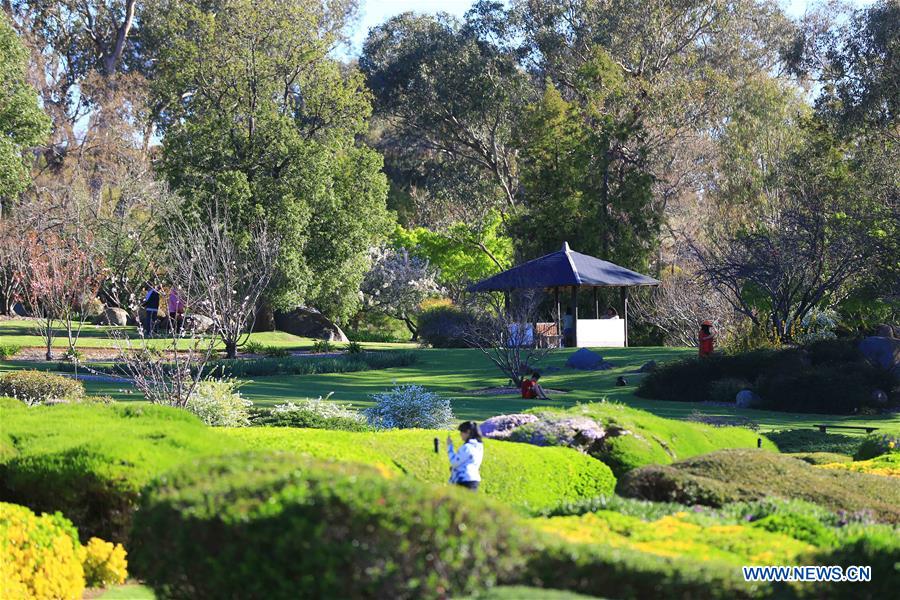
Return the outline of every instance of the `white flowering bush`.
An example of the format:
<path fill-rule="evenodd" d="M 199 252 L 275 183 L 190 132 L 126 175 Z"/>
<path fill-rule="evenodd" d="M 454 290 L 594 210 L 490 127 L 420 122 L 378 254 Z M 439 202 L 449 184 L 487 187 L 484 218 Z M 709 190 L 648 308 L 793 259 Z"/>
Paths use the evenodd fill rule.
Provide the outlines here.
<path fill-rule="evenodd" d="M 797 341 L 801 344 L 809 344 L 816 341 L 834 339 L 837 337 L 835 331 L 838 325 L 838 319 L 837 315 L 834 311 L 829 309 L 823 310 L 814 309 L 807 314 L 801 321 L 800 331 L 797 336 Z"/>
<path fill-rule="evenodd" d="M 201 419 L 206 425 L 221 427 L 242 427 L 250 425 L 249 414 L 252 402 L 242 397 L 239 391 L 240 382 L 232 379 L 210 379 L 199 382 L 187 402 L 186 408 Z"/>
<path fill-rule="evenodd" d="M 307 414 L 311 414 L 323 419 L 340 418 L 348 418 L 358 420 L 364 420 L 364 418 L 360 413 L 348 406 L 339 404 L 329 400 L 332 394 L 330 392 L 325 398 L 321 397 L 314 399 L 306 399 L 295 402 L 288 402 L 274 406 L 271 411 L 273 415 Z"/>
<path fill-rule="evenodd" d="M 382 393 L 371 395 L 376 405 L 363 411 L 370 425 L 379 429 L 403 429 L 408 428 L 441 429 L 451 427 L 455 420 L 449 400 L 418 385 L 402 385 Z"/>

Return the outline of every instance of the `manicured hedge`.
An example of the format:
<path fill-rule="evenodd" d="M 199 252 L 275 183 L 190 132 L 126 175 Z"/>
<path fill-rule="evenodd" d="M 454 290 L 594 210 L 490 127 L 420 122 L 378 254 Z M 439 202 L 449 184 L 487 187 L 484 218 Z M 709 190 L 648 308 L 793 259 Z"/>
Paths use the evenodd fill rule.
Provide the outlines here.
<path fill-rule="evenodd" d="M 775 446 L 767 439 L 748 429 L 737 427 L 714 427 L 710 425 L 665 418 L 621 404 L 606 401 L 596 403 L 580 404 L 563 412 L 569 414 L 589 417 L 602 424 L 608 433 L 599 448 L 591 450 L 591 454 L 605 463 L 619 476 L 635 468 L 653 464 L 668 464 L 674 461 L 727 448 L 757 448 L 757 439 L 762 438 L 764 448 L 775 450 Z M 538 413 L 548 409 L 536 409 L 528 412 Z"/>
<path fill-rule="evenodd" d="M 120 404 L 108 406 L 67 405 L 3 410 L 3 427 L 0 433 L 0 498 L 46 512 L 61 511 L 74 521 L 85 538 L 93 535 L 125 543 L 141 489 L 155 476 L 197 458 L 248 449 L 287 450 L 323 458 L 375 465 L 386 473 L 407 474 L 424 481 L 446 484 L 449 474 L 446 453 L 434 454 L 432 438 L 446 439 L 447 432 L 413 430 L 378 433 L 359 433 L 304 429 L 254 427 L 235 430 L 208 428 L 187 411 L 150 405 Z M 506 502 L 523 511 L 536 512 L 558 504 L 612 493 L 616 481 L 607 467 L 600 462 L 571 450 L 487 441 L 482 493 Z"/>
<path fill-rule="evenodd" d="M 482 469 L 482 492 L 528 513 L 537 513 L 564 502 L 611 494 L 615 486 L 615 478 L 607 466 L 587 456 L 566 448 L 539 448 L 529 445 L 485 439 L 485 457 Z M 444 445 L 447 432 L 420 430 L 398 430 L 365 433 L 319 430 L 301 430 L 281 428 L 250 428 L 221 431 L 223 435 L 235 441 L 235 447 L 248 447 L 258 450 L 286 450 L 330 460 L 350 461 L 376 465 L 389 472 L 410 474 L 420 480 L 435 483 L 445 483 L 450 475 Z M 433 438 L 439 438 L 441 450 L 437 455 L 433 449 Z"/>
<path fill-rule="evenodd" d="M 718 506 L 731 502 L 759 499 L 769 495 L 811 501 L 833 511 L 868 512 L 881 522 L 900 523 L 900 481 L 894 478 L 850 472 L 842 469 L 827 469 L 811 465 L 797 458 L 759 450 L 724 450 L 664 466 L 649 466 L 630 472 L 620 479 L 617 491 L 625 496 L 649 500 Z"/>
<path fill-rule="evenodd" d="M 789 429 L 768 433 L 767 437 L 775 444 L 781 452 L 789 453 L 810 452 L 825 452 L 849 455 L 854 455 L 863 440 L 861 436 L 832 433 L 824 433 L 814 429 Z"/>
<path fill-rule="evenodd" d="M 36 370 L 23 370 L 19 371 L 11 371 L 0 374 L 0 396 L 12 397 L 28 403 L 36 403 L 51 400 L 78 400 L 84 397 L 85 393 L 83 384 L 76 379 Z"/>
<path fill-rule="evenodd" d="M 522 563 L 523 533 L 510 512 L 466 490 L 426 485 L 405 477 L 386 478 L 363 466 L 327 464 L 288 454 L 250 454 L 217 457 L 191 463 L 163 477 L 150 487 L 135 518 L 133 561 L 135 572 L 164 597 L 169 598 L 332 598 L 441 598 L 453 593 L 464 595 L 516 571 Z"/>
<path fill-rule="evenodd" d="M 813 344 L 804 348 L 775 351 L 763 350 L 732 355 L 718 354 L 705 358 L 690 358 L 665 365 L 644 378 L 637 391 L 638 396 L 656 399 L 693 402 L 721 400 L 713 396 L 725 381 L 746 380 L 761 399 L 760 408 L 783 411 L 810 413 L 853 414 L 863 407 L 880 408 L 872 394 L 877 389 L 887 393 L 891 404 L 900 404 L 900 397 L 894 392 L 895 380 L 889 372 L 868 364 L 852 340 L 832 340 Z"/>

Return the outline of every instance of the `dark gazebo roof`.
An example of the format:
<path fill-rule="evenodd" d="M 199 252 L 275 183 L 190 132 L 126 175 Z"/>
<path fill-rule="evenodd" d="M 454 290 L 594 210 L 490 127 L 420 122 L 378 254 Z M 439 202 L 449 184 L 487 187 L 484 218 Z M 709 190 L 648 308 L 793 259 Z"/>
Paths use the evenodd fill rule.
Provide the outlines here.
<path fill-rule="evenodd" d="M 564 243 L 561 250 L 527 262 L 472 285 L 468 289 L 475 292 L 506 291 L 517 289 L 549 288 L 560 287 L 621 287 L 658 285 L 660 281 L 606 261 L 573 251 L 569 247 L 568 243 Z"/>

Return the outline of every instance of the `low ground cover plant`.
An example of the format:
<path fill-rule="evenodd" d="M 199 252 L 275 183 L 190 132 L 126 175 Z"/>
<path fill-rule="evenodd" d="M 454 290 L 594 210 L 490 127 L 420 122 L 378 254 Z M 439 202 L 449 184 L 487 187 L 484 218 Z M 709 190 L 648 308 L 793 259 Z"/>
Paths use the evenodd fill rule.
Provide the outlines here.
<path fill-rule="evenodd" d="M 824 468 L 843 470 L 861 473 L 866 473 L 896 478 L 900 478 L 900 453 L 892 453 L 888 454 L 884 454 L 872 459 L 860 461 L 853 461 L 833 462 L 820 465 Z"/>
<path fill-rule="evenodd" d="M 784 430 L 767 433 L 766 437 L 774 443 L 780 451 L 785 453 L 822 452 L 841 454 L 853 456 L 863 440 L 860 436 L 832 433 L 824 433 L 815 429 L 786 429 Z"/>
<path fill-rule="evenodd" d="M 342 373 L 403 367 L 412 365 L 419 359 L 414 351 L 392 350 L 390 351 L 369 351 L 335 357 L 293 356 L 211 361 L 207 364 L 207 370 L 211 375 L 227 377 L 252 377 L 278 375 L 313 375 L 331 373 Z"/>
<path fill-rule="evenodd" d="M 20 346 L 12 344 L 0 344 L 0 360 L 7 360 L 12 358 L 21 350 Z"/>
<path fill-rule="evenodd" d="M 311 597 L 351 598 L 356 597 L 429 598 L 445 597 L 449 590 L 464 595 L 517 571 L 523 561 L 524 532 L 505 508 L 464 490 L 426 485 L 405 477 L 386 478 L 368 468 L 351 464 L 319 463 L 287 454 L 250 454 L 205 459 L 175 471 L 149 488 L 135 521 L 134 538 L 142 540 L 133 553 L 135 571 L 163 596 L 171 598 L 263 597 L 268 598 L 294 597 L 299 589 Z M 196 561 L 198 548 L 207 553 L 205 560 Z"/>
<path fill-rule="evenodd" d="M 868 409 L 877 411 L 886 407 L 879 404 L 874 395 L 877 389 L 888 395 L 888 405 L 900 405 L 900 398 L 894 390 L 897 383 L 889 372 L 868 364 L 857 349 L 855 340 L 821 340 L 803 347 L 779 350 L 760 350 L 730 355 L 718 354 L 702 359 L 694 357 L 663 366 L 646 377 L 637 391 L 638 396 L 656 399 L 693 402 L 721 401 L 743 383 L 760 398 L 758 408 L 791 412 L 849 414 Z"/>
<path fill-rule="evenodd" d="M 851 472 L 843 469 L 824 469 L 792 457 L 760 450 L 722 450 L 668 465 L 647 466 L 630 472 L 619 480 L 617 491 L 626 496 L 648 500 L 674 502 L 690 505 L 696 504 L 719 507 L 731 502 L 754 500 L 770 496 L 807 500 L 833 511 L 844 511 L 850 513 L 869 513 L 877 522 L 900 523 L 900 485 L 892 478 Z"/>
<path fill-rule="evenodd" d="M 15 398 L 29 405 L 52 401 L 77 401 L 85 397 L 84 385 L 79 381 L 72 378 L 36 370 L 22 370 L 20 371 L 11 371 L 0 374 L 0 395 Z"/>

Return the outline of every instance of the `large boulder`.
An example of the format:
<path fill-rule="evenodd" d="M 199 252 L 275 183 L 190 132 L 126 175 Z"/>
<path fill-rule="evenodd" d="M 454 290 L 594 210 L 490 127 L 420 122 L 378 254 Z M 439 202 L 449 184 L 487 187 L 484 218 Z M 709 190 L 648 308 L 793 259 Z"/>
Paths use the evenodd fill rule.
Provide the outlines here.
<path fill-rule="evenodd" d="M 128 324 L 129 315 L 127 310 L 117 307 L 111 307 L 107 306 L 103 310 L 94 320 L 95 324 L 100 325 L 108 325 L 112 326 L 123 327 Z"/>
<path fill-rule="evenodd" d="M 864 338 L 859 345 L 860 351 L 870 363 L 887 370 L 891 370 L 895 373 L 900 373 L 900 340 L 890 337 L 873 336 Z"/>
<path fill-rule="evenodd" d="M 738 408 L 758 408 L 762 403 L 762 399 L 752 391 L 748 389 L 744 389 L 737 393 L 735 399 L 735 403 Z"/>
<path fill-rule="evenodd" d="M 190 331 L 193 331 L 198 334 L 203 334 L 208 332 L 213 328 L 214 324 L 213 319 L 204 315 L 196 314 L 191 313 L 185 317 L 184 328 Z"/>
<path fill-rule="evenodd" d="M 275 324 L 278 330 L 302 337 L 322 339 L 335 342 L 348 342 L 348 339 L 340 327 L 315 309 L 304 307 L 299 307 L 287 313 L 276 312 L 275 317 Z"/>
<path fill-rule="evenodd" d="M 586 348 L 581 348 L 570 356 L 566 363 L 566 367 L 579 370 L 605 370 L 613 368 L 614 365 L 604 360 L 602 356 Z"/>

